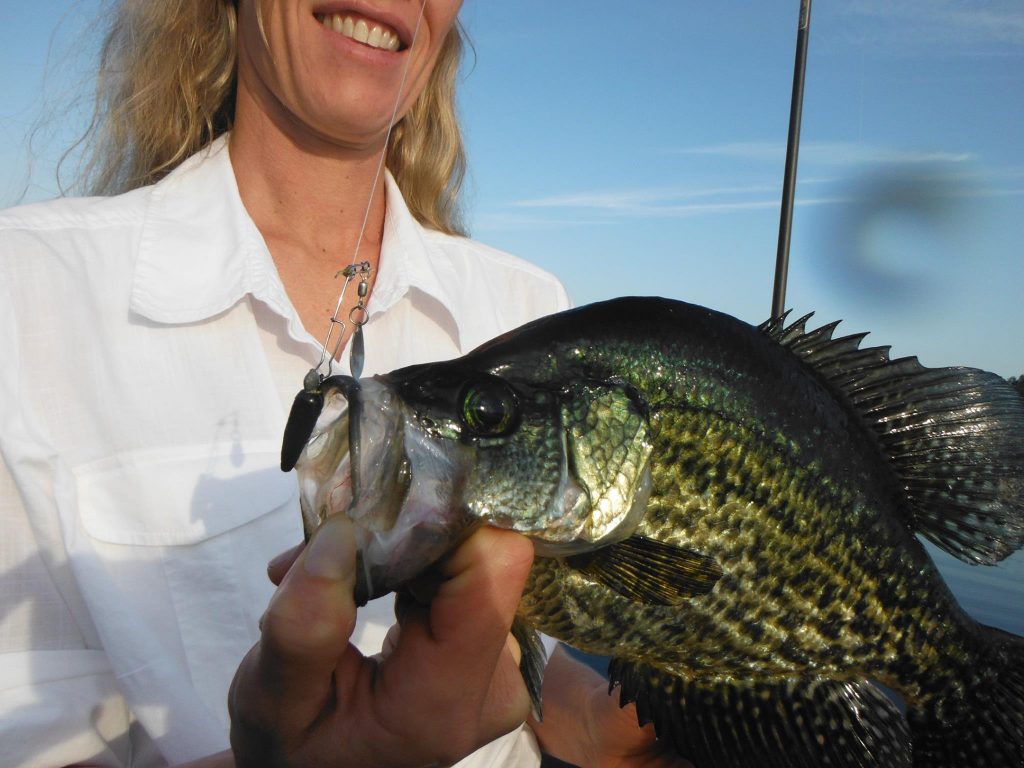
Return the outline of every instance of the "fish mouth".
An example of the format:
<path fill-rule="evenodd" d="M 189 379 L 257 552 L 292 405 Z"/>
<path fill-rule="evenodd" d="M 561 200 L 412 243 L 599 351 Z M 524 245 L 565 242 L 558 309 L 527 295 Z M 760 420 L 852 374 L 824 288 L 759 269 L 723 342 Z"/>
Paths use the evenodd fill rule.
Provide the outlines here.
<path fill-rule="evenodd" d="M 467 461 L 457 446 L 441 444 L 418 423 L 400 397 L 387 383 L 378 378 L 356 381 L 349 378 L 334 389 L 332 421 L 319 427 L 306 452 L 321 442 L 335 441 L 334 451 L 323 450 L 311 458 L 305 456 L 297 463 L 304 516 L 309 508 L 316 509 L 317 525 L 332 514 L 346 514 L 353 523 L 357 552 L 354 600 L 360 606 L 399 588 L 448 554 L 471 521 L 458 496 Z"/>
<path fill-rule="evenodd" d="M 360 608 L 370 601 L 386 594 L 396 588 L 402 579 L 393 561 L 402 562 L 398 551 L 403 543 L 408 546 L 409 542 L 401 542 L 400 529 L 396 527 L 410 487 L 409 462 L 403 453 L 400 462 L 398 476 L 392 487 L 381 499 L 380 505 L 369 515 L 360 512 L 356 505 L 350 503 L 350 509 L 355 517 L 356 558 L 354 600 Z"/>
<path fill-rule="evenodd" d="M 376 447 L 363 456 L 364 489 L 355 500 L 348 513 L 355 524 L 358 559 L 355 597 L 357 604 L 382 596 L 404 585 L 449 553 L 472 521 L 459 496 L 459 477 L 464 474 L 465 461 L 457 446 L 440 444 L 413 420 L 399 417 L 400 408 L 392 408 L 392 417 L 401 423 L 393 445 Z M 365 474 L 373 471 L 373 480 Z"/>
<path fill-rule="evenodd" d="M 455 540 L 450 530 L 439 524 L 423 524 L 407 530 L 400 529 L 386 533 L 357 530 L 356 576 L 353 597 L 356 605 L 361 607 L 370 601 L 394 591 L 407 584 L 445 556 L 453 547 Z"/>

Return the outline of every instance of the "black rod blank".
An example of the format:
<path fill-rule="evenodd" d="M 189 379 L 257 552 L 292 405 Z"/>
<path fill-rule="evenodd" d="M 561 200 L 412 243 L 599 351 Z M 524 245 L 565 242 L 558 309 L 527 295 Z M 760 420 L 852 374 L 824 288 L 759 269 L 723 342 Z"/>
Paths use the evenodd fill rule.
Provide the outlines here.
<path fill-rule="evenodd" d="M 772 319 L 781 316 L 784 310 L 789 261 L 801 120 L 811 9 L 811 0 L 801 0 L 794 70 L 787 150 L 782 195 L 778 244 L 771 314 Z"/>

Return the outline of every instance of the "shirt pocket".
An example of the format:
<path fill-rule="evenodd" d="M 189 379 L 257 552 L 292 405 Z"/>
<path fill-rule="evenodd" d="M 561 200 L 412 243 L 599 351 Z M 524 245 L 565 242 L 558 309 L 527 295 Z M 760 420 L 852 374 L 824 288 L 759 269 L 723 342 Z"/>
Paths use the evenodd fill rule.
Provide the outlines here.
<path fill-rule="evenodd" d="M 185 446 L 121 453 L 75 468 L 80 517 L 84 529 L 93 539 L 110 544 L 145 546 L 176 546 L 194 544 L 235 529 L 293 502 L 297 494 L 296 478 L 279 470 L 279 445 L 266 441 L 235 446 L 229 453 L 211 454 L 208 446 Z"/>
<path fill-rule="evenodd" d="M 274 589 L 265 572 L 268 559 L 302 539 L 295 474 L 280 472 L 278 442 L 240 442 L 212 454 L 208 446 L 183 446 L 122 453 L 74 468 L 78 518 L 83 534 L 76 571 L 104 644 L 131 706 L 155 739 L 173 742 L 187 733 L 209 751 L 226 748 L 227 718 L 225 704 L 228 686 L 242 656 L 258 638 L 257 623 Z M 156 726 L 144 718 L 150 709 L 166 711 Z"/>

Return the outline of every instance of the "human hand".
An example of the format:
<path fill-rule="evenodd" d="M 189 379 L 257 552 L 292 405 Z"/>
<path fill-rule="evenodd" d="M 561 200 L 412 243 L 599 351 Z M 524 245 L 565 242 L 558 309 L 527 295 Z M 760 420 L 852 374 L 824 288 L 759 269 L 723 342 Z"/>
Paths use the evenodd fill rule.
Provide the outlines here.
<path fill-rule="evenodd" d="M 452 763 L 524 722 L 531 706 L 518 669 L 509 631 L 532 560 L 532 544 L 516 534 L 485 528 L 471 535 L 440 568 L 444 579 L 427 610 L 410 614 L 386 656 L 366 659 L 348 642 L 357 617 L 353 599 L 355 547 L 349 520 L 338 516 L 328 519 L 306 547 L 271 563 L 271 578 L 281 583 L 261 623 L 262 638 L 240 664 L 229 694 L 232 745 L 237 766 L 408 766 Z"/>
<path fill-rule="evenodd" d="M 560 646 L 553 655 L 545 673 L 543 692 L 543 722 L 530 722 L 544 750 L 564 761 L 588 768 L 693 768 L 692 764 L 675 754 L 670 745 L 656 740 L 653 725 L 639 727 L 635 705 L 620 708 L 617 695 L 608 695 L 608 682 L 590 668 L 571 658 Z"/>

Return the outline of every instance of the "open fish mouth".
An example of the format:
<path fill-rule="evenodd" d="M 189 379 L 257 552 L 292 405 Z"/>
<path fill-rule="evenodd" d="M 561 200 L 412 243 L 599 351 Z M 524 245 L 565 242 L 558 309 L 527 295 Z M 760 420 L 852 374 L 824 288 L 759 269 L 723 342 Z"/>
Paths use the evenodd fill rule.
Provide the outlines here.
<path fill-rule="evenodd" d="M 386 382 L 378 378 L 356 381 L 343 377 L 347 381 L 333 386 L 330 379 L 325 381 L 325 406 L 311 437 L 296 466 L 300 484 L 300 499 L 307 539 L 328 516 L 345 513 L 354 523 L 357 547 L 356 602 L 360 605 L 395 590 L 445 555 L 471 522 L 454 497 L 466 461 L 457 444 L 438 442 L 410 414 L 400 398 Z"/>
<path fill-rule="evenodd" d="M 644 515 L 651 489 L 650 440 L 646 408 L 635 392 L 617 380 L 576 382 L 556 389 L 535 386 L 517 371 L 465 370 L 425 364 L 362 380 L 341 376 L 325 379 L 313 394 L 323 398 L 323 407 L 296 464 L 307 539 L 330 514 L 346 514 L 354 523 L 359 562 L 356 599 L 362 603 L 407 584 L 449 553 L 475 526 L 483 524 L 513 530 L 533 538 L 537 556 L 563 558 L 620 542 L 631 536 Z"/>

